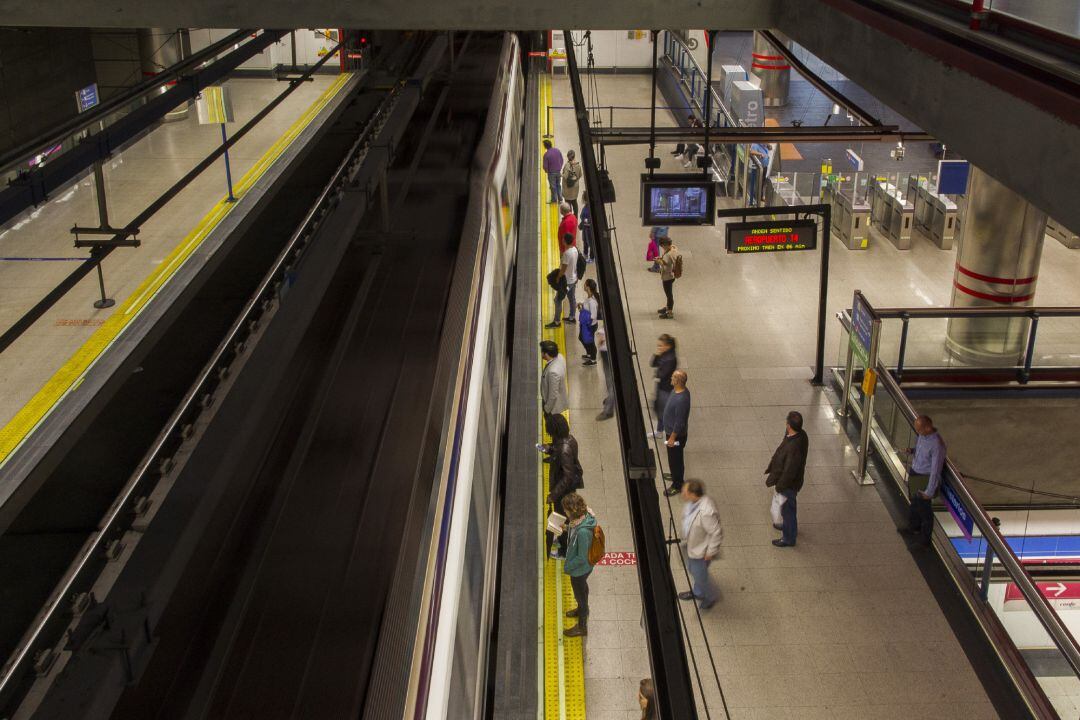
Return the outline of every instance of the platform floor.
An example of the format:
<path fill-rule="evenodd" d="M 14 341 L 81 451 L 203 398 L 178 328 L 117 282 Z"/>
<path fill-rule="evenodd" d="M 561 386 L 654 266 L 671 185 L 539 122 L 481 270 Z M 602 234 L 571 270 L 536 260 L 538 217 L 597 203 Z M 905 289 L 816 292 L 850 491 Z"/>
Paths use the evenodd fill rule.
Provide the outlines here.
<path fill-rule="evenodd" d="M 732 718 L 997 718 L 997 714 L 874 487 L 856 487 L 849 474 L 857 458 L 824 394 L 808 384 L 814 349 L 818 272 L 817 253 L 732 257 L 723 252 L 722 227 L 671 231 L 686 260 L 686 275 L 676 283 L 676 320 L 658 321 L 654 310 L 664 303 L 658 275 L 645 271 L 646 233 L 638 218 L 638 181 L 647 147 L 609 148 L 607 160 L 619 199 L 613 206 L 625 299 L 645 383 L 653 383 L 646 361 L 659 333 L 673 333 L 694 401 L 686 460 L 688 477 L 701 479 L 720 507 L 725 534 L 722 556 L 710 569 L 723 594 L 720 603 L 688 627 L 703 683 L 699 691 L 714 718 L 723 716 L 721 687 Z M 586 699 L 589 718 L 636 718 L 636 686 L 645 671 L 639 601 L 629 595 L 637 580 L 626 569 L 601 568 L 593 575 L 593 622 L 584 648 Z M 834 241 L 828 316 L 849 305 L 853 290 L 860 287 L 879 306 L 948 305 L 955 255 L 920 238 L 907 253 L 878 238 L 866 251 L 850 251 Z M 586 478 L 583 494 L 609 532 L 609 550 L 630 550 L 630 535 L 618 531 L 628 514 L 615 425 L 593 421 L 604 393 L 601 369 L 580 365 L 581 346 L 572 341 L 568 350 L 573 434 L 579 439 Z M 811 446 L 806 486 L 800 496 L 800 539 L 796 549 L 776 549 L 762 472 L 782 435 L 785 415 L 791 408 L 803 412 Z M 1074 284 L 1080 255 L 1047 240 L 1036 299 L 1038 303 L 1080 305 L 1080 289 Z M 598 77 L 599 104 L 649 105 L 649 84 L 643 76 Z M 578 146 L 569 112 L 556 110 L 556 144 L 565 151 Z M 836 362 L 840 332 L 832 319 L 829 326 L 826 363 Z M 568 81 L 556 77 L 553 104 L 571 105 Z M 714 678 L 705 650 L 711 648 L 718 672 Z M 664 153 L 664 172 L 679 171 Z M 681 517 L 681 500 L 671 503 L 675 518 Z M 686 589 L 685 579 L 676 571 L 678 588 Z"/>
<path fill-rule="evenodd" d="M 141 248 L 120 248 L 103 262 L 106 290 L 117 303 L 112 309 L 96 310 L 91 303 L 99 297 L 97 274 L 87 276 L 0 356 L 0 428 L 6 425 L 122 305 L 183 242 L 199 242 L 233 206 L 212 213 L 226 193 L 224 160 L 218 160 L 140 229 Z M 70 229 L 75 225 L 95 227 L 98 223 L 96 191 L 92 174 L 0 230 L 0 328 L 8 328 L 70 272 L 88 252 L 74 249 Z M 110 225 L 123 226 L 222 142 L 220 125 L 200 125 L 193 106 L 184 120 L 163 123 L 122 152 L 115 153 L 104 168 Z M 252 183 L 340 86 L 337 76 L 315 75 L 312 82 L 305 83 L 230 149 L 232 180 L 236 188 L 246 173 Z M 235 122 L 226 126 L 228 132 L 236 130 L 286 87 L 274 79 L 228 79 Z"/>

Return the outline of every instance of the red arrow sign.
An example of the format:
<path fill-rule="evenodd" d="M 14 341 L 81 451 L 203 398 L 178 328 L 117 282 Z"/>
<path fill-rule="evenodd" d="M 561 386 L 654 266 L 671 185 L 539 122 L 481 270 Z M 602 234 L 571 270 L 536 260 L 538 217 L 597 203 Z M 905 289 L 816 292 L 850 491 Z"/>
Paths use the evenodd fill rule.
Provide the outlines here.
<path fill-rule="evenodd" d="M 1037 582 L 1036 584 L 1043 596 L 1052 601 L 1080 599 L 1080 582 L 1065 582 L 1056 581 L 1052 582 Z M 1005 598 L 1006 602 L 1024 599 L 1022 593 L 1017 585 L 1009 582 L 1006 587 Z"/>

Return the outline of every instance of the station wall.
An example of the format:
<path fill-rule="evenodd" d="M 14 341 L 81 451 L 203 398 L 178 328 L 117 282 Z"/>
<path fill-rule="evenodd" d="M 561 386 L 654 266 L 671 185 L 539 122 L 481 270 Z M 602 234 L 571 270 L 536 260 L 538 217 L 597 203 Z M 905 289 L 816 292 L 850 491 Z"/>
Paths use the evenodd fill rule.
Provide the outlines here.
<path fill-rule="evenodd" d="M 301 66 L 314 64 L 336 43 L 337 29 L 297 29 L 295 33 L 296 45 L 296 63 Z M 290 36 L 286 35 L 282 40 L 272 45 L 240 66 L 243 70 L 269 70 L 279 64 L 288 65 L 292 63 L 291 44 Z M 195 53 L 235 31 L 230 29 L 206 28 L 191 28 L 189 32 L 191 51 Z M 331 59 L 324 67 L 329 70 L 337 71 L 339 65 Z"/>

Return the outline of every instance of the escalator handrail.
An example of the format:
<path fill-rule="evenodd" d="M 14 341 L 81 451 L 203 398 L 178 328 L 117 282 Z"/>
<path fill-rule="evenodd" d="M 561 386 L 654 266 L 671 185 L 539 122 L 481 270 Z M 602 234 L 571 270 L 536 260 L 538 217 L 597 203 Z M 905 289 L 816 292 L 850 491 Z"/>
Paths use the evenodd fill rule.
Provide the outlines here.
<path fill-rule="evenodd" d="M 679 68 L 674 57 L 670 55 L 668 39 L 682 48 L 694 71 L 702 78 L 704 84 L 707 78 L 706 73 L 701 69 L 687 44 L 675 33 L 669 30 L 661 31 L 665 38 L 663 45 L 665 58 L 669 60 L 674 68 Z M 713 107 L 719 109 L 725 119 L 727 127 L 740 127 L 739 123 L 731 113 L 721 98 L 711 86 L 707 90 L 712 93 L 713 101 Z M 691 97 L 691 102 L 695 102 L 695 98 Z M 705 108 L 699 108 L 703 113 Z"/>

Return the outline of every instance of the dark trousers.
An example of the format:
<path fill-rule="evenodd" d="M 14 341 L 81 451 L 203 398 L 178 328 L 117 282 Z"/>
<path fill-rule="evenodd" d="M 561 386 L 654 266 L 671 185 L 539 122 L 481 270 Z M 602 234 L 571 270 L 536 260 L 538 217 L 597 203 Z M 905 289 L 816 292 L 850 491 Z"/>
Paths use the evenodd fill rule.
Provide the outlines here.
<path fill-rule="evenodd" d="M 586 627 L 589 613 L 589 590 L 587 582 L 591 571 L 581 576 L 570 576 L 571 585 L 578 610 L 578 624 L 582 627 Z"/>
<path fill-rule="evenodd" d="M 671 476 L 671 487 L 677 490 L 681 490 L 684 482 L 685 467 L 684 466 L 684 451 L 686 443 L 686 437 L 677 437 L 678 446 L 667 446 L 667 452 L 668 464 Z"/>
<path fill-rule="evenodd" d="M 658 389 L 656 395 L 654 402 L 654 408 L 656 420 L 656 429 L 659 433 L 663 431 L 663 416 L 665 407 L 671 394 L 671 390 L 666 390 Z"/>
<path fill-rule="evenodd" d="M 571 207 L 576 218 L 579 214 L 578 205 L 578 200 L 574 199 L 565 198 L 566 201 Z"/>
<path fill-rule="evenodd" d="M 934 522 L 932 507 L 932 501 L 923 497 L 917 493 L 912 495 L 909 511 L 909 528 L 917 533 L 924 543 L 930 543 Z"/>
<path fill-rule="evenodd" d="M 785 498 L 785 501 L 781 508 L 782 526 L 782 541 L 791 545 L 796 545 L 798 527 L 797 520 L 797 491 L 793 490 L 786 490 L 781 493 Z"/>
<path fill-rule="evenodd" d="M 587 354 L 591 359 L 595 361 L 597 357 L 597 349 L 594 341 L 589 343 L 581 342 Z"/>
<path fill-rule="evenodd" d="M 673 295 L 673 289 L 674 279 L 669 280 L 661 280 L 666 298 L 666 308 L 670 313 L 673 309 L 674 302 Z"/>

